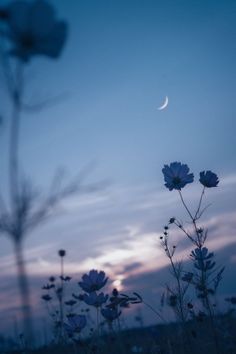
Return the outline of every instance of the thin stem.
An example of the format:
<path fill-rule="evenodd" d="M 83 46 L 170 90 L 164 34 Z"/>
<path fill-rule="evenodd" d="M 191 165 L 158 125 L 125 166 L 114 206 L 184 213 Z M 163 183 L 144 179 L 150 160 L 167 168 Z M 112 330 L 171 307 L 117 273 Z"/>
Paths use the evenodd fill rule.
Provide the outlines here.
<path fill-rule="evenodd" d="M 202 191 L 199 202 L 197 210 L 194 217 L 195 220 L 199 218 L 201 216 L 199 215 L 198 217 L 199 212 L 201 208 L 202 201 L 205 191 L 205 185 L 202 190 Z"/>
<path fill-rule="evenodd" d="M 60 313 L 60 334 L 61 340 L 63 337 L 63 331 L 64 315 L 63 306 L 64 288 L 64 280 L 63 282 L 64 274 L 64 264 L 63 257 L 61 257 L 61 277 L 60 275 L 61 281 L 61 292 L 59 297 Z"/>
<path fill-rule="evenodd" d="M 10 188 L 10 192 L 12 203 L 13 210 L 18 205 L 19 191 L 19 180 L 18 161 L 19 139 L 20 123 L 21 101 L 23 84 L 22 69 L 22 65 L 19 63 L 17 67 L 16 78 L 16 82 L 14 92 L 12 96 L 13 106 L 13 110 L 12 115 L 10 136 L 9 157 L 9 174 Z"/>
<path fill-rule="evenodd" d="M 18 153 L 19 135 L 20 121 L 19 106 L 17 102 L 15 102 L 14 105 L 12 116 L 11 126 L 10 141 L 10 150 L 9 171 L 10 191 L 12 203 L 13 208 L 15 208 L 18 203 L 18 199 L 19 195 L 18 190 Z"/>
<path fill-rule="evenodd" d="M 194 219 L 191 213 L 184 200 L 182 194 L 180 190 L 178 191 L 182 202 L 184 206 L 192 221 L 194 220 Z"/>
<path fill-rule="evenodd" d="M 97 331 L 97 335 L 99 338 L 99 310 L 97 306 L 96 309 L 96 319 Z"/>
<path fill-rule="evenodd" d="M 172 257 L 169 257 L 174 274 L 175 279 L 176 277 L 178 290 L 179 298 L 179 305 L 181 320 L 183 324 L 185 323 L 185 319 L 183 307 L 183 299 L 182 288 L 180 282 L 179 275 L 177 271 L 174 263 Z"/>
<path fill-rule="evenodd" d="M 174 223 L 179 229 L 183 231 L 183 232 L 191 241 L 191 242 L 195 243 L 195 241 L 192 237 L 184 228 L 180 226 L 181 225 L 175 222 Z"/>
<path fill-rule="evenodd" d="M 7 209 L 3 198 L 1 192 L 0 193 L 0 207 L 2 214 L 6 214 L 7 213 Z"/>
<path fill-rule="evenodd" d="M 2 48 L 5 43 L 4 38 L 5 40 L 6 36 L 5 33 L 1 32 L 0 35 L 2 36 L 1 40 L 0 51 L 1 60 L 4 74 L 6 83 L 7 89 L 9 93 L 10 97 L 13 97 L 14 91 L 14 76 L 8 58 L 10 56 L 8 56 L 6 48 Z"/>
<path fill-rule="evenodd" d="M 18 274 L 19 287 L 21 296 L 22 307 L 24 326 L 25 336 L 29 346 L 33 343 L 33 335 L 32 318 L 30 302 L 30 298 L 28 282 L 25 266 L 23 255 L 23 252 L 22 241 L 20 238 L 19 241 L 15 242 L 14 246 L 16 247 L 14 249 L 15 253 L 16 263 Z"/>
<path fill-rule="evenodd" d="M 193 217 L 183 198 L 181 191 L 179 191 L 179 193 L 182 203 L 184 206 L 193 223 L 197 238 L 197 241 L 194 241 L 194 244 L 198 246 L 197 247 L 201 248 L 203 246 L 200 238 L 197 226 L 195 217 Z"/>
<path fill-rule="evenodd" d="M 157 315 L 162 321 L 167 322 L 161 314 L 157 311 L 150 305 L 144 301 L 141 302 L 145 305 Z"/>

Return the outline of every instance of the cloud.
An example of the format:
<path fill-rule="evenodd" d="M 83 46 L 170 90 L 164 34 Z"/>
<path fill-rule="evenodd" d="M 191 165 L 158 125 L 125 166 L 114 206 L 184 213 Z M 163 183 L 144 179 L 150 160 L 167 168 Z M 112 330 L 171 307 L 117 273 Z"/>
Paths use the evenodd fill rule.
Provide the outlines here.
<path fill-rule="evenodd" d="M 145 294 L 160 294 L 161 288 L 169 276 L 168 270 L 168 261 L 160 244 L 159 237 L 169 217 L 178 216 L 187 226 L 187 217 L 176 192 L 171 193 L 165 189 L 159 190 L 154 186 L 117 187 L 111 190 L 93 195 L 79 197 L 65 203 L 57 216 L 48 224 L 43 225 L 35 232 L 33 237 L 26 240 L 25 257 L 36 309 L 42 306 L 40 298 L 41 294 L 41 286 L 49 276 L 58 274 L 60 267 L 57 251 L 62 248 L 66 249 L 65 266 L 66 273 L 78 281 L 82 273 L 86 272 L 93 268 L 102 269 L 106 271 L 110 278 L 110 287 L 116 286 L 125 291 L 143 290 Z M 203 216 L 201 225 L 208 229 L 208 238 L 207 245 L 211 251 L 216 251 L 217 258 L 224 251 L 223 261 L 227 263 L 229 271 L 228 279 L 233 282 L 231 271 L 236 263 L 236 259 L 232 253 L 232 247 L 236 242 L 235 232 L 236 226 L 236 212 L 234 204 L 228 204 L 234 192 L 236 179 L 233 174 L 222 179 L 222 187 L 207 191 L 206 199 L 214 203 Z M 0 258 L 1 275 L 0 292 L 1 312 L 11 308 L 12 314 L 19 305 L 17 282 L 15 275 L 15 261 L 13 255 L 9 253 Z M 192 246 L 179 229 L 171 232 L 171 242 L 177 246 L 176 257 L 188 261 Z M 192 188 L 186 188 L 183 193 L 193 209 L 198 200 L 200 190 L 198 185 Z M 157 283 L 153 283 L 153 274 L 158 274 Z"/>
<path fill-rule="evenodd" d="M 162 232 L 162 228 L 171 216 L 176 215 L 176 206 L 180 219 L 186 220 L 185 211 L 178 199 L 178 193 L 171 193 L 164 188 L 160 191 L 154 186 L 145 186 L 125 187 L 117 186 L 113 189 L 89 195 L 83 195 L 67 201 L 63 206 L 64 213 L 60 212 L 59 218 L 54 218 L 50 224 L 43 225 L 41 229 L 36 230 L 35 235 L 26 243 L 25 254 L 30 274 L 48 274 L 58 271 L 58 263 L 57 250 L 64 247 L 68 252 L 66 263 L 66 271 L 79 273 L 95 267 L 99 268 L 104 267 L 107 271 L 112 268 L 111 274 L 120 273 L 122 269 L 133 263 L 140 263 L 139 271 L 144 271 L 148 269 L 165 266 L 165 258 L 159 244 L 159 236 Z M 223 211 L 227 207 L 219 202 L 221 209 L 215 208 L 216 203 L 230 194 L 236 180 L 235 174 L 222 178 L 222 185 L 230 187 L 225 193 L 220 187 L 214 190 L 216 196 L 212 210 L 217 211 L 216 217 L 209 208 L 206 214 L 208 218 L 204 215 L 202 225 L 209 228 L 209 233 L 215 232 L 213 240 L 209 239 L 209 245 L 215 249 L 223 246 L 234 239 L 233 232 L 235 216 L 234 211 Z M 12 254 L 1 257 L 0 264 L 3 274 L 13 274 L 15 270 L 15 262 Z M 186 187 L 186 195 L 191 204 L 196 203 L 199 192 L 198 185 L 191 190 Z M 182 248 L 183 236 L 176 232 L 172 234 L 173 242 L 177 242 Z M 211 200 L 214 196 L 209 190 Z M 109 263 L 110 267 L 105 266 Z"/>

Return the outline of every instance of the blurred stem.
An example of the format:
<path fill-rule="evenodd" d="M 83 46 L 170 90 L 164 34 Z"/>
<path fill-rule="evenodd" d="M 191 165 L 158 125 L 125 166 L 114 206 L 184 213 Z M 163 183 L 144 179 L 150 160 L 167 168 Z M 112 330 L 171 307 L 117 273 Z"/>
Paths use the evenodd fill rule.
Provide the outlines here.
<path fill-rule="evenodd" d="M 21 103 L 21 99 L 23 92 L 23 67 L 21 62 L 17 62 L 15 74 L 14 87 L 10 92 L 13 108 L 11 122 L 9 146 L 9 185 L 12 210 L 12 216 L 14 225 L 14 229 L 11 234 L 14 242 L 14 249 L 17 269 L 20 294 L 23 318 L 24 330 L 24 336 L 25 336 L 27 345 L 30 346 L 33 344 L 33 332 L 32 319 L 29 288 L 23 253 L 23 245 L 24 231 L 22 227 L 22 219 L 19 213 L 19 200 L 20 196 L 19 189 L 19 170 L 18 161 L 19 139 L 20 123 Z"/>
<path fill-rule="evenodd" d="M 10 139 L 9 154 L 9 172 L 10 192 L 13 210 L 18 207 L 19 191 L 19 171 L 18 160 L 19 140 L 20 122 L 21 104 L 21 100 L 23 88 L 23 68 L 21 63 L 18 63 L 16 71 L 16 80 L 14 92 L 11 94 L 13 105 L 13 109 L 11 123 Z"/>
<path fill-rule="evenodd" d="M 61 258 L 61 296 L 59 297 L 60 309 L 60 336 L 62 340 L 63 338 L 63 329 L 64 317 L 63 306 L 64 288 L 64 280 L 63 282 L 64 274 L 64 261 L 62 256 Z"/>
<path fill-rule="evenodd" d="M 15 97 L 14 100 L 14 104 L 11 123 L 10 141 L 9 154 L 10 154 L 9 159 L 9 173 L 10 191 L 13 210 L 18 204 L 18 199 L 19 195 L 18 186 L 19 181 L 18 170 L 18 150 L 19 140 L 20 118 L 20 105 L 17 97 Z"/>
<path fill-rule="evenodd" d="M 21 303 L 23 315 L 24 327 L 24 335 L 26 339 L 28 345 L 32 345 L 33 341 L 33 335 L 32 318 L 30 302 L 30 298 L 28 282 L 25 266 L 23 254 L 23 249 L 22 240 L 19 239 L 19 241 L 15 241 L 14 248 L 16 263 L 18 275 L 18 280 L 21 298 Z"/>

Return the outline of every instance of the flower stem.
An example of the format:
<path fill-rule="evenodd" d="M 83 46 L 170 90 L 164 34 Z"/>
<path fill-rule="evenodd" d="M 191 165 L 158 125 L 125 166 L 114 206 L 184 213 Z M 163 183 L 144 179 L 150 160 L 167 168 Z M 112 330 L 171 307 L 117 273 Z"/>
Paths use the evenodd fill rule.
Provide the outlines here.
<path fill-rule="evenodd" d="M 15 242 L 14 247 L 18 276 L 18 280 L 21 298 L 22 311 L 23 315 L 24 333 L 24 335 L 26 339 L 27 345 L 31 346 L 33 343 L 33 335 L 32 316 L 30 302 L 30 297 L 28 281 L 25 266 L 23 254 L 22 240 L 18 240 L 20 241 Z"/>
<path fill-rule="evenodd" d="M 197 210 L 194 217 L 195 220 L 198 219 L 199 216 L 198 215 L 200 211 L 203 197 L 205 192 L 205 185 L 202 190 L 202 191 L 199 202 Z"/>
<path fill-rule="evenodd" d="M 191 219 L 191 220 L 195 220 L 194 219 L 191 213 L 184 200 L 182 195 L 181 191 L 178 191 L 181 199 L 182 203 L 184 206 L 187 212 Z"/>

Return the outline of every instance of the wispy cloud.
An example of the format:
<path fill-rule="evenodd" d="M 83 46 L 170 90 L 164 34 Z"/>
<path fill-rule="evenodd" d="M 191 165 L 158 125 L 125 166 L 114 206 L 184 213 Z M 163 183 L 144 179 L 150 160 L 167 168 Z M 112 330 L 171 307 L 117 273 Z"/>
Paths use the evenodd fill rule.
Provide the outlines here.
<path fill-rule="evenodd" d="M 176 193 L 171 193 L 164 189 L 160 191 L 153 186 L 141 186 L 139 187 L 118 187 L 108 191 L 68 201 L 63 205 L 58 218 L 53 219 L 51 223 L 37 230 L 34 236 L 27 241 L 25 251 L 28 273 L 31 279 L 35 302 L 39 304 L 40 294 L 40 285 L 49 275 L 57 275 L 59 271 L 59 258 L 57 254 L 58 249 L 65 248 L 68 254 L 65 259 L 65 271 L 78 280 L 82 273 L 92 268 L 102 269 L 106 271 L 110 278 L 110 285 L 125 289 L 132 285 L 131 279 L 143 279 L 154 272 L 163 272 L 169 263 L 160 244 L 159 237 L 165 224 L 171 216 L 178 216 L 186 222 L 186 215 Z M 210 249 L 218 254 L 229 245 L 235 245 L 236 213 L 235 206 L 226 204 L 234 191 L 236 179 L 233 174 L 222 179 L 222 186 L 210 192 L 207 200 L 213 200 L 214 204 L 205 214 L 201 224 L 210 231 L 207 244 Z M 2 308 L 6 307 L 7 299 L 12 299 L 12 306 L 18 306 L 15 272 L 15 261 L 13 255 L 9 253 L 1 257 L 0 262 L 2 281 L 0 285 Z M 192 246 L 180 231 L 171 231 L 171 239 L 177 246 L 176 256 L 180 259 L 187 261 Z M 195 206 L 198 200 L 200 190 L 197 186 L 191 190 L 186 188 L 185 194 L 187 199 L 191 201 L 191 208 Z M 228 264 L 235 265 L 236 260 L 232 253 L 225 258 Z M 154 294 L 157 289 L 150 281 L 150 292 Z M 228 252 L 232 249 L 228 248 Z"/>
<path fill-rule="evenodd" d="M 106 191 L 77 197 L 64 203 L 58 219 L 53 219 L 51 224 L 44 226 L 42 230 L 37 230 L 34 237 L 30 241 L 25 250 L 25 254 L 30 274 L 47 274 L 58 271 L 57 249 L 62 248 L 68 249 L 67 272 L 82 272 L 95 267 L 99 268 L 111 264 L 110 271 L 113 275 L 129 264 L 137 262 L 143 264 L 142 271 L 155 268 L 165 264 L 165 258 L 159 246 L 159 236 L 162 232 L 162 228 L 171 216 L 176 215 L 176 208 L 179 217 L 187 220 L 180 202 L 177 193 L 171 193 L 163 188 L 159 190 L 154 186 L 124 187 L 118 186 Z M 233 240 L 232 236 L 235 217 L 234 211 L 224 211 L 226 206 L 219 203 L 221 208 L 214 209 L 216 216 L 209 210 L 209 218 L 204 217 L 203 222 L 214 234 L 213 239 L 209 238 L 209 243 L 213 248 L 222 247 Z M 228 187 L 226 192 L 221 186 L 215 190 L 217 196 L 214 200 L 214 206 L 222 200 L 222 194 L 226 198 L 236 182 L 236 174 L 222 178 L 221 184 Z M 14 274 L 14 259 L 11 254 L 1 257 L 0 263 L 3 274 Z M 198 187 L 186 190 L 186 194 L 192 205 L 197 202 L 200 190 Z M 179 233 L 173 233 L 173 239 L 177 241 L 182 239 Z M 214 197 L 211 192 L 209 200 Z M 158 258 L 158 266 L 154 260 Z"/>

